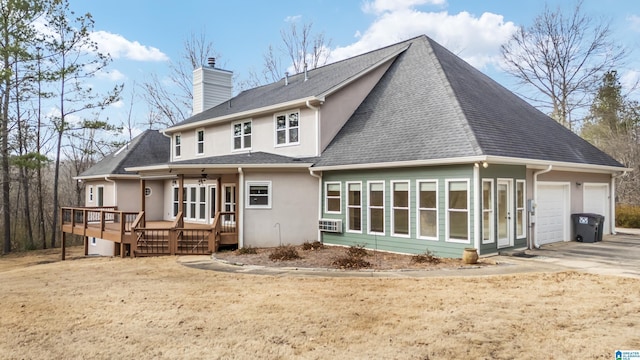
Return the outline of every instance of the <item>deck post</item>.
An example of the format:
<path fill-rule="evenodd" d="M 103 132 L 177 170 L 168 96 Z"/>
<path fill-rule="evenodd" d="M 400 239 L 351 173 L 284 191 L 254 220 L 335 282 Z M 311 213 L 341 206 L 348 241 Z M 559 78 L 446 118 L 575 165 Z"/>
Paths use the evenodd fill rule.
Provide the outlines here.
<path fill-rule="evenodd" d="M 146 180 L 141 178 L 140 180 L 141 200 L 140 198 L 141 210 L 143 212 L 145 212 L 146 208 L 146 197 L 145 193 L 146 185 Z M 146 226 L 145 222 L 145 218 L 143 216 L 141 226 L 144 227 Z"/>
<path fill-rule="evenodd" d="M 61 252 L 62 250 L 61 256 L 61 260 L 63 261 L 65 260 L 65 256 L 66 238 L 66 233 L 64 232 L 62 232 L 61 237 Z"/>
<path fill-rule="evenodd" d="M 179 189 L 178 198 L 178 203 L 179 201 L 178 208 L 178 213 L 180 213 L 184 214 L 184 210 L 185 210 L 183 206 L 184 204 L 184 174 L 180 174 L 178 178 Z M 178 225 L 178 227 L 183 227 L 183 222 L 182 219 Z"/>
<path fill-rule="evenodd" d="M 87 256 L 88 254 L 88 241 L 89 237 L 88 236 L 84 236 L 83 239 L 84 251 L 84 255 Z"/>

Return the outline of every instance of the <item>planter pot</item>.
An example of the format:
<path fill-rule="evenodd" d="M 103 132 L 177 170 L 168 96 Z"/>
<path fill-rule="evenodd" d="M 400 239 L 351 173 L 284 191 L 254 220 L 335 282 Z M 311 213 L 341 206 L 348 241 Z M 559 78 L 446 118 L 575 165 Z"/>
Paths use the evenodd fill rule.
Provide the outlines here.
<path fill-rule="evenodd" d="M 465 264 L 476 264 L 478 259 L 478 254 L 476 249 L 474 248 L 465 248 L 463 252 L 463 256 L 462 259 Z"/>

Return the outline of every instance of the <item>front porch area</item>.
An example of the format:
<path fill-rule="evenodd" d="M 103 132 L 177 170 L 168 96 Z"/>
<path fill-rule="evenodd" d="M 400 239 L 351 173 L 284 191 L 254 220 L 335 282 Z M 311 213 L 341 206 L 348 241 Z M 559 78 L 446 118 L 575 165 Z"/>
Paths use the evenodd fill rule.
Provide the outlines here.
<path fill-rule="evenodd" d="M 155 220 L 145 220 L 145 211 L 135 212 L 118 211 L 116 207 L 63 207 L 60 211 L 62 236 L 61 244 L 62 248 L 62 261 L 65 257 L 66 235 L 71 234 L 82 236 L 84 240 L 85 255 L 88 255 L 89 238 L 95 238 L 110 241 L 114 243 L 114 254 L 122 257 L 129 256 L 133 257 L 146 256 L 175 255 L 206 255 L 217 251 L 221 245 L 238 245 L 236 217 L 236 212 L 216 212 L 211 224 L 184 222 L 184 217 L 181 210 L 173 221 Z"/>

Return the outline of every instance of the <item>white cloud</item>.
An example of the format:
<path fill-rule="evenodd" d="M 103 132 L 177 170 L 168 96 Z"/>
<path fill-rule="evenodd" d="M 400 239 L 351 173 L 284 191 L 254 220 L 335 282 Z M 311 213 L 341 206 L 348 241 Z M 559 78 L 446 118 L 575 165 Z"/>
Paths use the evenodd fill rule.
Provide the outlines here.
<path fill-rule="evenodd" d="M 109 80 L 113 82 L 117 82 L 122 80 L 126 78 L 126 77 L 123 73 L 118 70 L 111 70 L 107 71 L 100 71 L 96 73 L 96 77 L 100 79 L 105 79 Z"/>
<path fill-rule="evenodd" d="M 120 35 L 111 33 L 104 31 L 96 31 L 91 34 L 91 39 L 97 43 L 100 51 L 105 53 L 109 53 L 113 59 L 124 58 L 137 61 L 167 61 L 169 60 L 168 56 L 155 47 L 151 47 L 140 44 L 138 41 L 131 41 Z"/>
<path fill-rule="evenodd" d="M 480 68 L 499 62 L 499 48 L 517 28 L 512 22 L 505 22 L 503 16 L 491 13 L 483 13 L 479 18 L 465 11 L 455 15 L 445 12 L 428 12 L 420 11 L 410 8 L 400 8 L 382 13 L 361 35 L 356 42 L 348 46 L 335 48 L 332 52 L 330 61 L 336 61 L 385 46 L 420 35 L 427 35 L 474 66 Z M 417 0 L 404 0 L 403 4 L 411 6 L 426 2 Z M 385 1 L 379 0 L 378 8 L 382 8 Z"/>
<path fill-rule="evenodd" d="M 300 20 L 302 17 L 302 15 L 295 15 L 293 16 L 287 16 L 284 20 L 285 22 L 294 23 L 300 21 Z"/>
<path fill-rule="evenodd" d="M 447 2 L 444 0 L 375 0 L 373 1 L 365 1 L 362 6 L 362 10 L 366 13 L 370 13 L 379 15 L 385 12 L 392 12 L 409 9 L 419 5 L 424 5 L 428 4 L 435 5 L 443 5 Z"/>
<path fill-rule="evenodd" d="M 640 16 L 636 15 L 631 15 L 627 17 L 627 21 L 629 22 L 630 26 L 631 29 L 637 32 L 640 32 Z"/>

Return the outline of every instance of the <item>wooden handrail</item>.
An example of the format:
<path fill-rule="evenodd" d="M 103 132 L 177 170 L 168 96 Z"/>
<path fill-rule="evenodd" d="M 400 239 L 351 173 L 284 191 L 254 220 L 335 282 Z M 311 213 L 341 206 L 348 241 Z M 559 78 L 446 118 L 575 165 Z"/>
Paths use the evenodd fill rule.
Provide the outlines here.
<path fill-rule="evenodd" d="M 137 229 L 141 222 L 144 217 L 145 212 L 144 211 L 140 211 L 134 220 L 131 225 L 131 228 L 132 230 Z"/>

